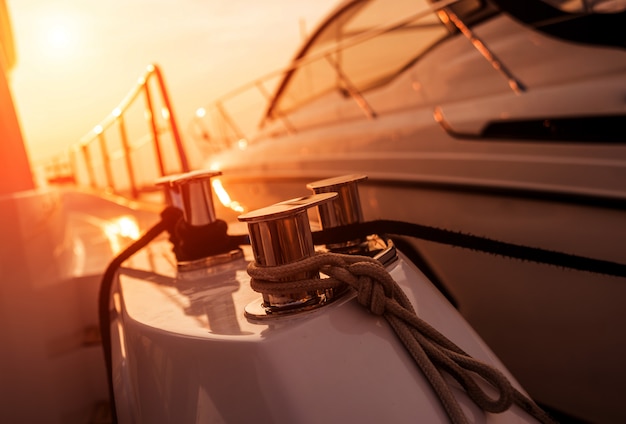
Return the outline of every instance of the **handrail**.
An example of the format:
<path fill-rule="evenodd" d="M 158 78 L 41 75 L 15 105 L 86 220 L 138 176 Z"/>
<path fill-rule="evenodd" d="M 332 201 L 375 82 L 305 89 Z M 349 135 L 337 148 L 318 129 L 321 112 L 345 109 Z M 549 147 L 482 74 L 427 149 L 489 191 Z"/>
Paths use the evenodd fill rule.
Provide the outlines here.
<path fill-rule="evenodd" d="M 369 105 L 363 94 L 356 88 L 338 65 L 334 62 L 333 57 L 337 53 L 365 42 L 386 33 L 400 29 L 409 25 L 416 20 L 443 9 L 458 2 L 460 0 L 441 0 L 408 16 L 403 17 L 394 21 L 379 25 L 352 37 L 340 41 L 336 44 L 320 50 L 315 53 L 294 59 L 288 66 L 268 73 L 252 81 L 242 85 L 221 96 L 209 105 L 200 108 L 196 111 L 196 115 L 190 123 L 190 133 L 198 139 L 213 143 L 209 146 L 212 151 L 220 150 L 220 146 L 228 147 L 238 142 L 248 143 L 250 131 L 242 130 L 246 126 L 240 124 L 233 118 L 234 114 L 228 111 L 224 105 L 236 98 L 257 91 L 266 102 L 272 100 L 266 87 L 269 82 L 280 78 L 284 79 L 288 74 L 302 67 L 315 62 L 326 61 L 336 73 L 338 79 L 343 83 L 348 95 L 352 98 L 367 119 L 375 119 L 377 115 L 376 111 Z M 255 124 L 254 130 L 261 128 L 270 114 L 280 122 L 288 133 L 295 133 L 299 130 L 289 121 L 287 117 L 268 108 Z M 211 129 L 220 134 L 217 141 L 209 132 L 209 110 L 214 111 L 214 117 L 217 121 Z"/>
<path fill-rule="evenodd" d="M 97 125 L 77 143 L 70 147 L 64 159 L 58 157 L 51 160 L 44 171 L 48 182 L 70 182 L 116 193 L 125 194 L 129 192 L 132 198 L 138 198 L 141 191 L 153 189 L 156 178 L 170 174 L 188 172 L 190 168 L 172 106 L 160 68 L 151 63 L 137 83 L 112 113 Z M 171 155 L 165 155 L 166 148 L 168 153 L 173 150 L 178 162 L 175 167 L 167 160 Z M 147 155 L 144 151 L 146 145 L 151 145 L 154 161 L 145 160 Z M 137 112 L 147 126 L 147 133 L 137 126 Z M 143 98 L 143 108 L 137 110 L 136 105 Z M 167 133 L 170 137 L 171 144 L 164 144 Z M 59 170 L 63 171 L 65 175 L 58 175 Z M 131 138 L 131 133 L 140 133 Z M 153 176 L 148 181 L 145 177 Z M 139 178 L 144 176 L 144 182 Z"/>

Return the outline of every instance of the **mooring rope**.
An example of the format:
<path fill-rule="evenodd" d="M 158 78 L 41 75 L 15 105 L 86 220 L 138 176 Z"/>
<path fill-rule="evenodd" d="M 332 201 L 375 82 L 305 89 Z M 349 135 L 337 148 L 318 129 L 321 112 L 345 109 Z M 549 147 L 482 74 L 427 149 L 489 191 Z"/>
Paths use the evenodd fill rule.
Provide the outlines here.
<path fill-rule="evenodd" d="M 370 257 L 329 253 L 318 253 L 310 257 L 284 266 L 262 267 L 253 262 L 248 265 L 252 289 L 260 293 L 276 295 L 301 291 L 312 291 L 349 286 L 356 290 L 358 302 L 375 315 L 383 316 L 389 323 L 435 391 L 452 423 L 457 424 L 468 422 L 458 402 L 440 371 L 445 371 L 458 381 L 476 405 L 487 412 L 498 413 L 505 411 L 515 403 L 543 424 L 556 422 L 530 399 L 512 386 L 505 375 L 497 369 L 471 357 L 459 347 L 418 316 L 405 293 L 379 261 Z M 329 278 L 284 281 L 293 276 L 312 271 L 324 273 Z M 491 385 L 496 390 L 497 398 L 491 398 L 478 384 L 477 377 Z"/>
<path fill-rule="evenodd" d="M 313 240 L 315 245 L 329 244 L 366 237 L 371 234 L 408 236 L 419 239 L 490 254 L 498 256 L 551 265 L 564 268 L 626 278 L 626 264 L 529 246 L 491 239 L 486 237 L 419 224 L 392 220 L 376 220 L 345 225 L 313 232 Z"/>

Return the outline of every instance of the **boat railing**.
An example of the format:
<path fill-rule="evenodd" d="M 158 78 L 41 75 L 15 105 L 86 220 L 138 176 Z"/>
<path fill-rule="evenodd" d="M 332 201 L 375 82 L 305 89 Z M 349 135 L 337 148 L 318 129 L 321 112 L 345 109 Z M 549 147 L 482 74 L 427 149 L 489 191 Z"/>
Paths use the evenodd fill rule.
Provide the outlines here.
<path fill-rule="evenodd" d="M 137 198 L 140 193 L 155 189 L 154 183 L 159 177 L 189 171 L 190 167 L 161 71 L 156 65 L 150 65 L 137 84 L 114 111 L 63 155 L 48 161 L 43 174 L 48 182 L 70 182 Z M 205 107 L 198 108 L 187 129 L 187 134 L 196 142 L 196 146 L 207 156 L 231 147 L 247 145 L 259 131 L 285 131 L 293 134 L 303 129 L 300 124 L 292 122 L 287 115 L 275 107 L 273 94 L 289 73 L 306 70 L 307 66 L 324 67 L 324 75 L 332 75 L 332 86 L 352 101 L 365 119 L 375 119 L 378 115 L 360 88 L 344 70 L 339 58 L 350 49 L 389 32 L 401 30 L 459 0 L 445 0 L 382 24 L 363 30 L 356 34 L 337 41 L 294 60 L 288 66 L 265 75 L 223 95 Z"/>
<path fill-rule="evenodd" d="M 288 74 L 309 66 L 324 66 L 333 77 L 337 88 L 354 101 L 365 119 L 376 119 L 377 113 L 362 92 L 344 71 L 337 59 L 341 53 L 386 33 L 403 29 L 421 19 L 457 2 L 459 0 L 446 0 L 434 4 L 427 8 L 418 10 L 413 14 L 376 26 L 339 41 L 328 47 L 294 60 L 288 66 L 260 77 L 227 93 L 208 105 L 198 108 L 189 125 L 189 133 L 200 148 L 208 155 L 230 147 L 248 143 L 258 131 L 262 129 L 269 119 L 281 125 L 283 130 L 289 133 L 297 133 L 300 129 L 289 117 L 272 108 L 272 103 L 275 99 L 271 94 Z"/>
<path fill-rule="evenodd" d="M 138 198 L 140 193 L 155 190 L 154 182 L 158 177 L 190 171 L 190 168 L 172 106 L 161 71 L 155 64 L 149 66 L 133 88 L 116 108 L 77 143 L 73 145 L 63 154 L 47 161 L 43 170 L 47 183 L 73 183 L 79 186 L 87 186 L 97 190 Z"/>

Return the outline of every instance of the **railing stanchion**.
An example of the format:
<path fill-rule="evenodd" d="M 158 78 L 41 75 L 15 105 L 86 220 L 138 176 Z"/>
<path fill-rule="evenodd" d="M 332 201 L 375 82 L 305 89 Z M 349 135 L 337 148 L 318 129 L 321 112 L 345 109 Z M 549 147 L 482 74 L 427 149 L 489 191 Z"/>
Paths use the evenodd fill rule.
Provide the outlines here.
<path fill-rule="evenodd" d="M 156 76 L 157 80 L 164 104 L 168 111 L 169 116 L 168 120 L 179 158 L 182 173 L 190 171 L 190 168 L 184 147 L 182 141 L 175 116 L 164 80 L 160 68 L 156 65 L 152 65 L 152 68 Z"/>
<path fill-rule="evenodd" d="M 357 104 L 362 111 L 369 120 L 375 119 L 377 115 L 362 94 L 353 84 L 348 77 L 342 70 L 340 64 L 331 58 L 330 54 L 324 57 L 335 70 L 340 81 L 343 82 L 345 90 L 349 93 L 351 97 Z"/>
<path fill-rule="evenodd" d="M 138 198 L 142 188 L 141 175 L 149 175 L 154 171 L 162 176 L 167 174 L 189 172 L 190 168 L 178 128 L 172 106 L 160 69 L 155 65 L 150 65 L 133 88 L 112 113 L 80 140 L 72 166 L 74 175 L 78 175 L 79 160 L 84 160 L 90 186 L 95 189 L 109 189 L 119 192 L 127 187 L 120 187 L 119 180 L 116 187 L 113 163 L 113 159 L 120 155 L 124 157 L 130 191 L 133 198 Z M 142 101 L 146 102 L 140 105 L 145 112 L 150 114 L 149 119 L 144 119 L 141 130 L 146 131 L 152 142 L 155 150 L 155 157 L 152 163 L 142 163 L 142 166 L 149 165 L 149 169 L 139 168 L 139 164 L 132 159 L 132 154 L 143 146 L 143 141 L 134 143 L 126 129 L 130 128 L 134 132 L 135 128 L 127 119 L 130 115 L 131 107 Z M 167 150 L 161 145 L 167 141 L 173 143 L 180 162 L 180 168 L 166 170 L 168 163 Z M 121 146 L 113 151 L 106 138 L 105 131 L 114 131 L 117 124 L 120 134 Z M 94 167 L 92 148 L 99 148 L 103 163 L 103 171 Z M 159 127 L 160 120 L 156 114 L 162 111 L 164 120 L 168 121 L 168 127 Z M 49 166 L 49 174 L 60 174 L 61 170 Z M 169 131 L 172 139 L 162 137 L 163 132 Z M 143 132 L 140 136 L 131 135 L 138 138 L 143 137 L 147 134 Z M 79 157 L 78 149 L 82 150 L 82 156 Z M 101 182 L 103 177 L 105 181 L 103 188 Z M 99 146 L 92 146 L 97 142 Z M 101 176 L 102 171 L 105 175 Z"/>
<path fill-rule="evenodd" d="M 281 113 L 277 113 L 276 116 L 280 121 L 284 127 L 288 134 L 295 134 L 297 131 L 290 121 L 285 115 Z M 255 81 L 255 85 L 257 89 L 264 97 L 267 101 L 271 101 L 271 96 L 264 86 L 262 81 Z"/>
<path fill-rule="evenodd" d="M 74 183 L 77 184 L 79 179 L 78 168 L 77 162 L 78 162 L 77 154 L 75 149 L 70 149 L 68 154 L 69 158 L 70 168 Z"/>
<path fill-rule="evenodd" d="M 88 174 L 89 184 L 92 188 L 96 188 L 97 184 L 96 183 L 91 156 L 89 150 L 89 144 L 82 144 L 81 147 L 85 161 L 86 168 Z"/>
<path fill-rule="evenodd" d="M 150 128 L 152 136 L 153 144 L 154 149 L 157 160 L 159 166 L 160 176 L 165 176 L 165 168 L 162 155 L 160 144 L 158 131 L 154 108 L 148 83 L 147 77 L 143 86 L 143 90 L 145 95 L 146 107 L 146 111 L 149 115 Z"/>
<path fill-rule="evenodd" d="M 238 140 L 245 138 L 245 137 L 234 121 L 230 116 L 224 109 L 221 102 L 216 102 L 215 107 L 218 112 L 221 116 L 225 123 L 231 128 Z"/>
<path fill-rule="evenodd" d="M 110 158 L 106 144 L 106 140 L 103 132 L 98 133 L 98 138 L 105 174 L 107 188 L 115 192 L 115 187 L 112 174 L 111 167 Z"/>
<path fill-rule="evenodd" d="M 123 116 L 120 114 L 117 118 L 121 141 L 124 152 L 124 156 L 129 182 L 132 197 L 136 199 L 139 195 L 134 173 L 133 164 L 131 158 L 131 152 L 132 154 L 130 143 L 129 143 L 126 131 L 125 122 Z"/>

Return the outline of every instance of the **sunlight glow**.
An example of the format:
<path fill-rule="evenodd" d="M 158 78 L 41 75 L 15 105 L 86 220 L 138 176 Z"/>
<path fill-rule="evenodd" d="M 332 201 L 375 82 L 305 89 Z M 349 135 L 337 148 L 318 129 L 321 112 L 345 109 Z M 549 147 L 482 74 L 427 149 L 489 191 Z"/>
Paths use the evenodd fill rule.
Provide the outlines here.
<path fill-rule="evenodd" d="M 41 12 L 33 18 L 36 22 L 35 26 L 37 33 L 34 39 L 35 43 L 30 48 L 38 54 L 40 58 L 46 58 L 50 63 L 63 64 L 77 60 L 80 54 L 79 50 L 84 41 L 84 29 L 82 23 L 75 13 L 65 10 L 55 9 L 57 10 L 48 10 L 47 13 Z"/>
<path fill-rule="evenodd" d="M 47 40 L 49 45 L 55 49 L 59 50 L 68 48 L 71 44 L 71 37 L 70 33 L 66 27 L 61 26 L 57 26 L 49 29 L 47 36 Z"/>
<path fill-rule="evenodd" d="M 206 116 L 206 109 L 201 107 L 196 110 L 195 114 L 198 118 L 202 118 Z"/>
<path fill-rule="evenodd" d="M 115 254 L 121 251 L 123 247 L 122 240 L 124 239 L 137 240 L 140 236 L 139 227 L 135 219 L 130 216 L 122 216 L 106 224 L 103 229 L 108 240 L 112 251 Z"/>
<path fill-rule="evenodd" d="M 237 143 L 238 147 L 240 150 L 244 150 L 248 147 L 248 143 L 247 139 L 243 138 L 241 139 L 239 139 Z"/>
<path fill-rule="evenodd" d="M 107 112 L 118 103 L 144 69 L 149 72 L 156 69 L 146 64 L 154 62 L 162 65 L 173 98 L 179 101 L 169 112 L 174 117 L 178 111 L 182 120 L 186 107 L 191 116 L 199 105 L 222 94 L 224 89 L 233 88 L 285 65 L 301 42 L 296 33 L 298 19 L 303 18 L 312 23 L 324 16 L 337 0 L 324 0 L 299 4 L 285 1 L 282 18 L 276 19 L 276 13 L 269 13 L 273 8 L 258 2 L 243 1 L 242 16 L 221 10 L 214 24 L 226 31 L 225 36 L 237 43 L 233 49 L 217 40 L 203 38 L 207 30 L 206 13 L 209 2 L 189 0 L 178 2 L 166 1 L 117 3 L 70 0 L 53 1 L 7 0 L 17 52 L 17 65 L 12 75 L 12 87 L 20 112 L 31 156 L 36 160 L 45 160 L 66 148 L 104 117 L 102 108 L 110 105 Z M 168 23 L 166 39 L 177 39 L 176 43 L 163 43 L 163 21 Z M 250 16 L 254 16 L 246 30 L 242 33 L 238 25 Z M 239 54 L 243 48 L 250 49 L 255 58 Z M 207 71 L 211 74 L 212 85 L 206 83 Z M 277 45 L 264 53 L 267 45 Z"/>
<path fill-rule="evenodd" d="M 235 201 L 232 201 L 229 195 L 223 186 L 219 178 L 213 178 L 211 182 L 214 192 L 222 204 L 223 205 L 237 212 L 244 212 L 244 209 L 241 204 Z"/>

